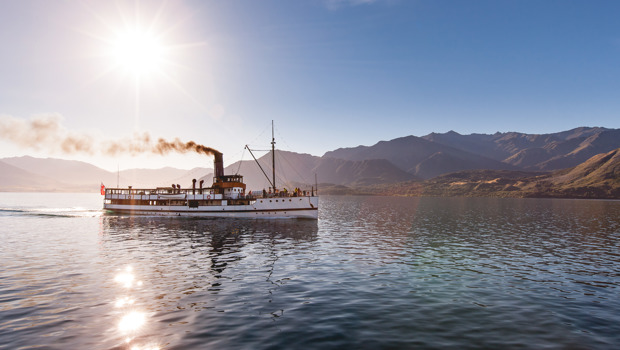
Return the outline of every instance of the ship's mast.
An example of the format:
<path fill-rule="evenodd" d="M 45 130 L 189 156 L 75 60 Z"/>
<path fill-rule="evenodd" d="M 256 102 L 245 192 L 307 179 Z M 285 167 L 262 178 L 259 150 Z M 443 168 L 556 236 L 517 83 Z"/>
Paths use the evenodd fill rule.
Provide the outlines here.
<path fill-rule="evenodd" d="M 276 179 L 275 174 L 275 145 L 274 128 L 274 124 L 272 119 L 272 143 L 271 141 L 272 147 L 272 175 L 273 179 L 272 183 L 273 187 L 273 191 L 275 194 L 276 190 L 275 179 Z"/>

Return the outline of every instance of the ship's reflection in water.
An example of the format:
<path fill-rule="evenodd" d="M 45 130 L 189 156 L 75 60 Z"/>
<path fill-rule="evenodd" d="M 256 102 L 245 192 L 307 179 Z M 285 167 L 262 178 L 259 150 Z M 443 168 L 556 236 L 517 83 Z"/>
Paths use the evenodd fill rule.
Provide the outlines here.
<path fill-rule="evenodd" d="M 100 246 L 102 254 L 115 270 L 114 283 L 118 290 L 117 298 L 112 301 L 117 319 L 116 331 L 120 349 L 150 350 L 172 347 L 188 334 L 200 327 L 201 313 L 215 312 L 218 318 L 225 313 L 235 314 L 253 308 L 258 315 L 275 319 L 286 311 L 272 302 L 279 287 L 293 277 L 284 262 L 279 265 L 279 259 L 306 246 L 310 248 L 317 243 L 318 226 L 316 221 L 302 220 L 290 220 L 178 219 L 171 218 L 112 216 L 103 218 Z M 257 296 L 261 302 L 249 300 Z"/>

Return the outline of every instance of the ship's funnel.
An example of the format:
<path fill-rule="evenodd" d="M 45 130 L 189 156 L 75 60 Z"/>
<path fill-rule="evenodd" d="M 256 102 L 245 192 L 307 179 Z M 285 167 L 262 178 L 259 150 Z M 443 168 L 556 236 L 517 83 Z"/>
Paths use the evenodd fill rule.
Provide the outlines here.
<path fill-rule="evenodd" d="M 214 155 L 214 166 L 215 178 L 219 177 L 224 176 L 223 155 L 223 154 L 219 152 L 215 152 Z"/>

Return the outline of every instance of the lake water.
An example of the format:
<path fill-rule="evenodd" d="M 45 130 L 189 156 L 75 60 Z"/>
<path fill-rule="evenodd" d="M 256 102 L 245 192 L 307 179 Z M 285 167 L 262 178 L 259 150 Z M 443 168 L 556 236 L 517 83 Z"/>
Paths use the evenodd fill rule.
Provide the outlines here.
<path fill-rule="evenodd" d="M 0 194 L 0 349 L 434 349 L 608 349 L 620 347 L 620 201 L 511 199 L 350 197 L 322 196 L 318 221 L 276 220 L 185 219 L 102 215 L 102 196 L 89 194 Z"/>

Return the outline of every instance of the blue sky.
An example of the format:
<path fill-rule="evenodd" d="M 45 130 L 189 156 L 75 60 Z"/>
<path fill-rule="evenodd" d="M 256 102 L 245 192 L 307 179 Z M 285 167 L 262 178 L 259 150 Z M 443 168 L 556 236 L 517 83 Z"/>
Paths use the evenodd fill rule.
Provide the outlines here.
<path fill-rule="evenodd" d="M 223 151 L 226 164 L 239 159 L 246 142 L 257 147 L 269 145 L 271 119 L 275 120 L 279 148 L 317 155 L 336 148 L 370 144 L 399 137 L 454 130 L 462 134 L 505 132 L 549 133 L 581 126 L 620 127 L 620 1 L 407 1 L 403 0 L 213 1 L 85 1 L 0 1 L 0 114 L 6 119 L 27 121 L 41 115 L 56 115 L 65 133 L 86 134 L 104 141 L 131 138 L 133 134 L 147 132 L 158 138 L 192 140 Z M 0 157 L 29 155 L 85 160 L 107 169 L 174 166 L 182 168 L 209 165 L 212 160 L 190 155 L 111 157 L 98 154 L 65 154 L 51 147 L 34 148 L 16 144 L 0 138 Z M 156 38 L 164 53 L 153 70 L 137 73 L 110 55 L 110 49 L 130 28 L 141 28 Z"/>

